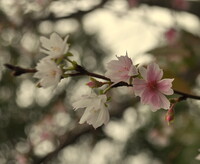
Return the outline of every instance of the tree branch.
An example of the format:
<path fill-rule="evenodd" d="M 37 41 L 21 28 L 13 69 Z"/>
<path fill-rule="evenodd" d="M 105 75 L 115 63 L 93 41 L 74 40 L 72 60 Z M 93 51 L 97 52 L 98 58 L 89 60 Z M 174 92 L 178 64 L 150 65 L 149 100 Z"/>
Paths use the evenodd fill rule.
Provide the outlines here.
<path fill-rule="evenodd" d="M 72 73 L 66 74 L 71 77 L 80 76 L 89 76 L 97 78 L 104 80 L 111 81 L 108 77 L 95 73 L 90 72 L 86 70 L 86 69 L 79 65 L 77 65 L 77 71 L 76 73 Z M 15 76 L 19 76 L 26 73 L 33 73 L 37 72 L 37 70 L 32 68 L 24 68 L 17 66 L 16 66 L 9 64 L 4 64 L 6 68 L 12 70 L 12 74 Z M 185 100 L 186 99 L 190 98 L 191 99 L 200 100 L 200 96 L 195 95 L 186 93 L 176 90 L 174 90 L 174 93 L 183 96 Z M 124 86 L 131 87 L 133 86 L 125 82 L 120 82 L 112 86 L 112 88 L 120 87 Z"/>
<path fill-rule="evenodd" d="M 12 71 L 13 76 L 19 76 L 26 73 L 34 73 L 38 71 L 36 69 L 28 68 L 24 68 L 17 66 L 16 66 L 9 64 L 4 64 L 4 66 Z"/>

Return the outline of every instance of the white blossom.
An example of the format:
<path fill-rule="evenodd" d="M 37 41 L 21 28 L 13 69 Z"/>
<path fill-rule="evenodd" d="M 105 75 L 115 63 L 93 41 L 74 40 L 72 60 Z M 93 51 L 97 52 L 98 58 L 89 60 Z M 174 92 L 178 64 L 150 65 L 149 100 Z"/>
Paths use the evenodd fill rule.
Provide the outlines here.
<path fill-rule="evenodd" d="M 43 59 L 37 64 L 36 68 L 37 72 L 34 75 L 34 77 L 40 79 L 39 81 L 39 85 L 45 88 L 52 86 L 55 87 L 57 86 L 61 78 L 62 72 L 61 68 L 58 66 L 57 66 L 55 62 L 49 59 L 45 58 Z"/>
<path fill-rule="evenodd" d="M 40 36 L 40 39 L 42 47 L 41 52 L 45 53 L 45 54 L 49 55 L 50 58 L 57 58 L 61 57 L 65 54 L 66 54 L 69 48 L 69 44 L 67 44 L 67 40 L 69 36 L 67 35 L 64 40 L 56 33 L 52 33 L 49 40 L 48 38 L 42 36 L 41 38 Z"/>
<path fill-rule="evenodd" d="M 73 102 L 72 106 L 73 106 L 75 110 L 81 108 L 85 108 L 84 114 L 82 116 L 79 122 L 80 124 L 84 124 L 82 123 L 86 122 L 90 125 L 92 125 L 95 129 L 98 127 L 99 127 L 104 124 L 107 124 L 109 120 L 109 113 L 107 107 L 106 108 L 107 96 L 105 95 L 98 95 L 94 93 L 89 94 L 91 95 L 84 95 L 79 99 L 77 101 Z"/>

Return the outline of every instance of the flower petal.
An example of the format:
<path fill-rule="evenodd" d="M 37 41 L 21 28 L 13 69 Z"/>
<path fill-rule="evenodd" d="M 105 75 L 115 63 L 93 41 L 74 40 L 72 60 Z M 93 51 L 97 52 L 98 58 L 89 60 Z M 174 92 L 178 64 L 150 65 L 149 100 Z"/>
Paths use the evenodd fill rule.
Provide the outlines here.
<path fill-rule="evenodd" d="M 41 36 L 43 37 L 40 37 L 40 41 L 42 45 L 42 47 L 44 47 L 46 49 L 50 50 L 52 45 L 51 44 L 50 40 L 45 37 Z"/>
<path fill-rule="evenodd" d="M 149 82 L 154 81 L 158 81 L 162 78 L 163 74 L 163 72 L 156 63 L 152 63 L 148 65 L 147 70 L 147 81 Z"/>
<path fill-rule="evenodd" d="M 143 93 L 146 88 L 146 84 L 145 80 L 137 78 L 136 77 L 133 81 L 133 89 L 135 93 L 136 96 L 141 96 L 142 92 Z"/>
<path fill-rule="evenodd" d="M 160 81 L 157 83 L 158 90 L 162 93 L 166 95 L 172 95 L 174 93 L 172 89 L 171 90 L 172 85 L 172 81 L 175 79 L 164 79 Z"/>
<path fill-rule="evenodd" d="M 157 93 L 153 92 L 151 92 L 153 91 L 148 88 L 145 88 L 145 89 L 142 94 L 141 97 L 141 103 L 146 104 L 152 104 L 151 100 L 152 96 L 153 96 Z"/>
<path fill-rule="evenodd" d="M 170 105 L 170 103 L 168 99 L 162 94 L 160 93 L 159 93 L 155 94 L 155 95 L 151 97 L 151 102 L 154 109 L 158 109 L 162 108 L 165 109 L 169 109 Z"/>
<path fill-rule="evenodd" d="M 89 119 L 95 116 L 93 116 L 94 113 L 87 109 L 84 111 L 84 113 L 81 118 L 79 122 L 81 124 L 82 124 L 88 120 Z"/>
<path fill-rule="evenodd" d="M 109 114 L 108 110 L 104 107 L 105 108 L 101 109 L 96 120 L 93 124 L 93 127 L 96 128 L 100 126 L 105 123 L 106 124 L 109 120 Z"/>
<path fill-rule="evenodd" d="M 137 68 L 133 65 L 132 64 L 129 70 L 128 75 L 129 76 L 133 76 L 138 75 L 138 73 Z"/>
<path fill-rule="evenodd" d="M 59 47 L 62 46 L 63 42 L 62 38 L 56 33 L 55 32 L 51 34 L 50 38 L 52 45 L 55 45 Z"/>
<path fill-rule="evenodd" d="M 143 67 L 139 67 L 139 71 L 141 75 L 144 80 L 147 80 L 147 69 Z"/>

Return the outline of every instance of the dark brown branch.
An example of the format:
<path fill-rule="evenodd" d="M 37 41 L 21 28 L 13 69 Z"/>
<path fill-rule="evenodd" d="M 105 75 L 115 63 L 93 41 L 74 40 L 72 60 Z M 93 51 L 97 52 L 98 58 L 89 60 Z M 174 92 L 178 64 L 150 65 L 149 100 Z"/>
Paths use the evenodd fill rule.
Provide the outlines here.
<path fill-rule="evenodd" d="M 200 100 L 200 96 L 189 94 L 185 93 L 180 91 L 174 90 L 174 93 L 180 95 L 182 95 L 183 98 L 182 99 L 186 100 L 188 98 L 198 100 Z"/>
<path fill-rule="evenodd" d="M 9 64 L 4 64 L 6 68 L 10 69 L 11 70 L 13 75 L 15 76 L 19 76 L 26 73 L 34 73 L 38 71 L 35 69 L 28 68 L 24 68 L 17 66 L 16 66 Z"/>

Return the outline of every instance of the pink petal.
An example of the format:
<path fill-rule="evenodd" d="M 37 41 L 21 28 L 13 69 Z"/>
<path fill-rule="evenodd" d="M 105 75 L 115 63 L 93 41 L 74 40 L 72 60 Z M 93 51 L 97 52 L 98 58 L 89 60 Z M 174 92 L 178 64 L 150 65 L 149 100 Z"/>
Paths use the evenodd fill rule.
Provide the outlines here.
<path fill-rule="evenodd" d="M 132 60 L 126 55 L 127 56 L 123 56 L 117 57 L 120 63 L 122 63 L 122 65 L 127 65 L 125 66 L 130 67 L 132 64 Z"/>
<path fill-rule="evenodd" d="M 173 94 L 173 90 L 171 89 L 172 85 L 172 81 L 175 79 L 164 79 L 160 81 L 157 83 L 158 90 L 164 94 L 167 95 L 172 95 Z"/>
<path fill-rule="evenodd" d="M 146 88 L 146 84 L 145 80 L 137 78 L 135 78 L 133 82 L 133 88 L 136 96 L 141 96 L 141 95 L 144 91 Z"/>
<path fill-rule="evenodd" d="M 155 95 L 151 97 L 151 101 L 152 105 L 154 108 L 154 109 L 158 109 L 162 108 L 165 109 L 169 109 L 170 105 L 170 103 L 168 99 L 162 94 L 160 93 L 159 93 L 155 94 Z"/>
<path fill-rule="evenodd" d="M 148 64 L 147 71 L 147 81 L 151 82 L 152 81 L 158 81 L 162 78 L 163 74 L 163 72 L 159 67 L 157 64 L 153 63 L 152 62 L 149 66 Z"/>
<path fill-rule="evenodd" d="M 151 99 L 152 97 L 156 95 L 156 92 L 153 91 L 148 88 L 146 88 L 142 94 L 141 97 L 141 101 L 143 104 L 147 104 L 151 105 L 152 104 Z"/>

